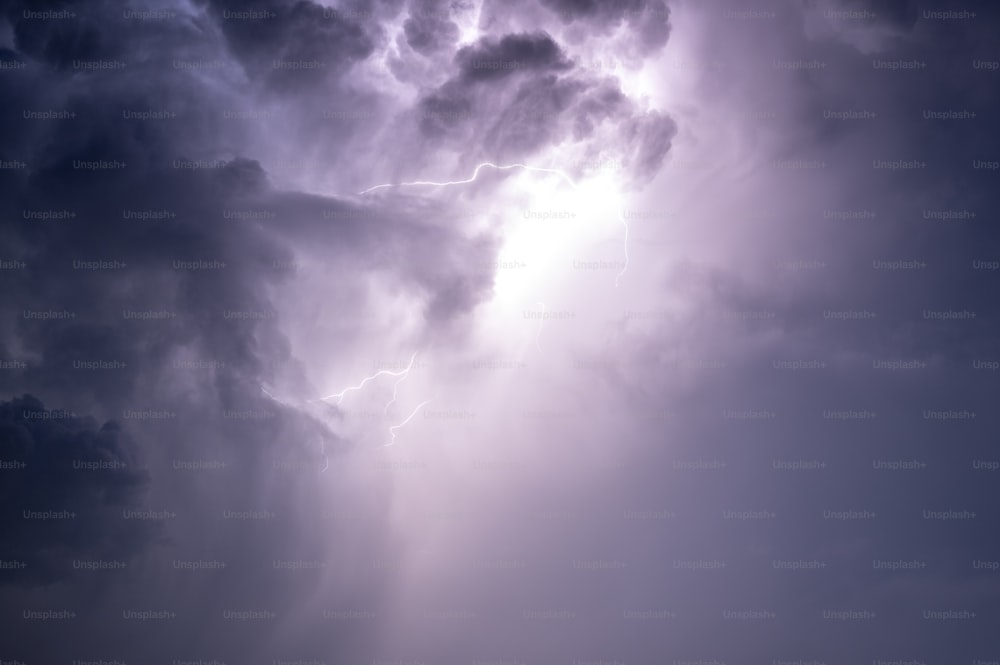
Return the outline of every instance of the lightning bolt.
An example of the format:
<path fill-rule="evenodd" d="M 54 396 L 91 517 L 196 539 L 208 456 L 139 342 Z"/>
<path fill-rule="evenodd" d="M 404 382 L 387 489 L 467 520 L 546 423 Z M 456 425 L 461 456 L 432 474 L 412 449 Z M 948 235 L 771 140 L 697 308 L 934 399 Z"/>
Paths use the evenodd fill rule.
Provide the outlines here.
<path fill-rule="evenodd" d="M 381 376 L 390 376 L 399 377 L 393 384 L 392 398 L 386 404 L 383 410 L 384 414 L 388 412 L 389 407 L 397 400 L 399 386 L 407 379 L 414 365 L 417 353 L 413 352 L 406 368 L 399 371 L 381 370 L 365 378 L 355 386 L 350 386 L 336 393 L 312 401 L 323 401 L 336 398 L 337 404 L 341 403 L 344 397 L 351 391 L 360 390 L 369 382 Z M 411 414 L 400 423 L 389 428 L 389 433 L 392 441 L 384 446 L 394 445 L 396 436 L 396 430 L 404 426 L 418 413 L 420 409 L 432 400 L 426 400 L 417 406 Z M 329 464 L 327 457 L 323 472 L 328 468 Z M 323 452 L 325 456 L 325 442 L 324 442 Z"/>
<path fill-rule="evenodd" d="M 433 181 L 417 181 L 398 183 L 379 184 L 362 191 L 358 195 L 364 195 L 376 190 L 386 188 L 408 186 L 448 186 L 472 183 L 477 179 L 482 169 L 487 167 L 503 171 L 514 169 L 522 169 L 528 171 L 557 175 L 563 179 L 575 189 L 579 189 L 577 183 L 564 172 L 560 170 L 532 166 L 521 163 L 517 163 L 506 165 L 500 165 L 490 162 L 484 162 L 476 166 L 471 177 L 464 180 L 437 182 Z"/>
<path fill-rule="evenodd" d="M 418 405 L 408 417 L 400 423 L 389 428 L 389 432 L 391 436 L 391 441 L 382 447 L 387 447 L 395 444 L 396 435 L 396 431 L 404 426 L 418 413 L 420 409 L 427 405 L 432 400 L 426 400 Z"/>
<path fill-rule="evenodd" d="M 386 183 L 373 186 L 358 193 L 362 196 L 384 188 L 415 186 L 429 186 L 440 187 L 473 183 L 477 179 L 484 168 L 506 171 L 515 169 L 558 176 L 579 192 L 580 186 L 563 170 L 532 166 L 522 163 L 517 163 L 502 165 L 491 162 L 483 162 L 476 166 L 471 176 L 465 180 L 443 181 L 432 181 L 422 180 L 398 183 Z M 399 378 L 393 385 L 392 397 L 386 404 L 383 412 L 387 413 L 390 406 L 395 403 L 400 385 L 407 379 L 416 357 L 414 352 L 407 367 L 401 371 L 381 370 L 364 378 L 357 385 L 349 386 L 339 392 L 321 397 L 310 402 L 333 400 L 339 405 L 348 393 L 361 390 L 370 382 L 382 376 L 391 376 Z M 615 284 L 617 289 L 621 277 L 625 274 L 629 264 L 628 241 L 629 228 L 619 204 L 619 219 L 624 229 L 624 263 L 621 271 L 616 275 Z M 400 423 L 389 428 L 391 439 L 385 446 L 395 445 L 396 431 L 409 423 L 419 411 L 432 400 L 426 400 L 417 406 L 409 416 Z M 540 336 L 544 323 L 545 304 L 538 302 L 542 309 L 542 316 L 536 336 L 536 347 L 541 351 Z M 321 451 L 324 456 L 325 466 L 321 471 L 326 471 L 330 464 L 325 452 L 325 441 L 321 441 Z M 274 401 L 284 402 L 261 386 L 262 392 Z"/>
<path fill-rule="evenodd" d="M 563 179 L 575 190 L 579 191 L 580 187 L 570 176 L 563 171 L 556 169 L 536 167 L 521 163 L 502 165 L 491 162 L 483 162 L 476 166 L 471 176 L 465 180 L 445 181 L 430 181 L 422 180 L 398 183 L 389 183 L 379 184 L 359 192 L 359 195 L 365 195 L 379 189 L 410 186 L 433 186 L 440 187 L 473 183 L 484 168 L 490 168 L 501 171 L 516 169 L 522 169 L 526 171 L 556 175 Z M 629 229 L 619 204 L 619 219 L 624 229 L 624 252 L 625 260 L 622 270 L 616 275 L 615 282 L 616 289 L 628 266 L 629 262 L 628 245 L 628 235 Z"/>
<path fill-rule="evenodd" d="M 271 392 L 262 384 L 257 384 L 263 394 L 273 401 L 284 406 L 292 408 L 299 408 L 301 403 L 291 398 L 283 397 Z"/>
<path fill-rule="evenodd" d="M 412 367 L 416 354 L 415 352 L 411 357 L 409 364 L 406 369 L 398 371 L 385 370 L 381 370 L 363 379 L 360 383 L 355 386 L 350 386 L 338 392 L 311 401 L 325 401 L 336 398 L 338 406 L 348 392 L 360 390 L 369 382 L 381 376 L 385 376 L 404 377 L 396 382 L 393 393 L 393 398 L 390 404 L 395 400 L 396 392 L 396 388 L 406 377 Z"/>
<path fill-rule="evenodd" d="M 383 413 L 387 413 L 390 406 L 396 401 L 399 387 L 408 377 L 410 372 L 413 367 L 417 353 L 414 351 L 407 366 L 404 370 L 394 372 L 389 370 L 382 370 L 364 379 L 357 385 L 346 388 L 340 392 L 329 395 L 309 402 L 325 401 L 336 397 L 338 405 L 348 392 L 361 389 L 369 382 L 383 375 L 388 375 L 400 377 L 393 385 L 392 399 L 385 405 Z M 417 406 L 409 416 L 400 423 L 389 428 L 392 441 L 384 446 L 395 445 L 396 431 L 406 425 L 420 410 L 432 400 L 426 400 Z M 325 439 L 320 437 L 321 453 L 324 459 L 324 466 L 319 472 L 325 472 L 329 467 L 329 458 L 325 449 Z M 285 402 L 267 390 L 263 385 L 259 385 L 260 390 L 269 398 L 280 403 L 285 404 Z"/>
<path fill-rule="evenodd" d="M 394 384 L 393 388 L 392 399 L 385 405 L 383 413 L 387 413 L 388 409 L 396 400 L 398 387 L 402 383 L 408 378 L 409 372 L 413 365 L 416 356 L 415 352 L 411 357 L 409 364 L 402 376 Z"/>

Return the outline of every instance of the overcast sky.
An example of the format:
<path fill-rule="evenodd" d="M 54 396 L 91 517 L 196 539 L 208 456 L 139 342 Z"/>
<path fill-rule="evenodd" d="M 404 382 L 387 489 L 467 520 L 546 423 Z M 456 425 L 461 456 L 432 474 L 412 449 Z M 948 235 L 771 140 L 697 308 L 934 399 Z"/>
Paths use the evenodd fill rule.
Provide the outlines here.
<path fill-rule="evenodd" d="M 998 10 L 991 3 L 888 0 L 358 0 L 151 0 L 145 5 L 99 0 L 0 0 L 0 626 L 0 664 L 738 665 L 997 663 L 1000 542 L 997 531 L 1000 234 L 994 229 L 1000 185 Z"/>

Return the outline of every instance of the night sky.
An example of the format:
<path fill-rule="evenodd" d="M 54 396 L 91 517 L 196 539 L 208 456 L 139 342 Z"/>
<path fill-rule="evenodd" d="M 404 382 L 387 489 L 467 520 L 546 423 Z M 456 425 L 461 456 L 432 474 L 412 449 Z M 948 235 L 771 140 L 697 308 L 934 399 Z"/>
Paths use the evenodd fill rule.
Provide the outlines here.
<path fill-rule="evenodd" d="M 988 1 L 876 0 L 529 0 L 0 0 L 0 665 L 998 665 L 1000 654 L 1000 205 L 1000 5 Z"/>

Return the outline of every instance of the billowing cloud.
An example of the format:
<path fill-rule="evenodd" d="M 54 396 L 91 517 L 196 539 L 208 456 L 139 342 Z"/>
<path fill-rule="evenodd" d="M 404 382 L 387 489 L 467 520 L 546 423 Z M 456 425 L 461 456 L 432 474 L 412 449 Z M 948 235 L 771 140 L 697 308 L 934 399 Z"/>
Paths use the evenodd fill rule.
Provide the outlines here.
<path fill-rule="evenodd" d="M 0 551 L 1 612 L 19 627 L 0 659 L 245 662 L 640 663 L 669 654 L 678 662 L 990 659 L 996 542 L 990 532 L 994 375 L 999 365 L 992 285 L 999 245 L 991 228 L 997 146 L 987 123 L 993 112 L 995 9 L 974 2 L 966 14 L 905 3 L 820 2 L 758 5 L 553 0 L 336 3 L 270 0 L 249 6 L 210 1 L 145 5 L 7 2 L 0 37 L 0 282 L 0 491 L 9 538 Z M 22 511 L 74 511 L 74 519 L 27 520 Z"/>
<path fill-rule="evenodd" d="M 48 409 L 38 400 L 28 395 L 0 403 L 0 435 L 6 480 L 0 493 L 3 504 L 3 529 L 6 537 L 2 557 L 10 564 L 0 582 L 7 584 L 48 585 L 71 577 L 74 571 L 95 561 L 113 559 L 120 568 L 128 565 L 157 535 L 146 523 L 126 519 L 130 512 L 140 511 L 149 479 L 138 458 L 136 445 L 128 440 L 117 423 L 112 420 L 99 426 L 91 419 L 60 409 Z"/>
<path fill-rule="evenodd" d="M 247 7 L 244 3 L 224 1 L 212 2 L 212 14 L 225 37 L 228 47 L 241 63 L 252 80 L 264 80 L 283 87 L 321 84 L 333 76 L 341 74 L 354 63 L 368 58 L 374 52 L 374 43 L 364 24 L 350 13 L 307 0 L 298 0 L 292 3 L 270 2 Z"/>
<path fill-rule="evenodd" d="M 458 41 L 460 32 L 457 24 L 452 20 L 447 9 L 432 0 L 412 1 L 407 12 L 407 17 L 403 24 L 404 33 L 408 44 L 417 52 L 426 55 L 437 53 L 454 46 Z"/>

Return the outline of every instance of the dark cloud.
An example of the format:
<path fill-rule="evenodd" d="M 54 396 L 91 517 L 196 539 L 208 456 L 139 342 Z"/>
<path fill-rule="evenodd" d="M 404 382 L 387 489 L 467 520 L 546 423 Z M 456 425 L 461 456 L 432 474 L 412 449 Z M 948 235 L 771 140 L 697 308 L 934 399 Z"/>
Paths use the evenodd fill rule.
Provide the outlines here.
<path fill-rule="evenodd" d="M 578 106 L 573 125 L 573 140 L 581 140 L 590 134 L 602 122 L 612 118 L 628 106 L 630 102 L 613 81 L 605 78 L 592 88 Z"/>
<path fill-rule="evenodd" d="M 473 103 L 470 97 L 459 94 L 452 94 L 452 89 L 443 89 L 419 100 L 417 112 L 419 127 L 422 134 L 430 138 L 442 137 L 447 134 L 459 131 L 472 117 Z"/>
<path fill-rule="evenodd" d="M 483 149 L 486 154 L 496 154 L 503 160 L 516 160 L 526 155 L 530 155 L 551 142 L 562 134 L 568 110 L 583 97 L 587 86 L 581 81 L 558 79 L 554 76 L 545 76 L 531 79 L 520 86 L 512 96 L 510 102 L 493 121 L 483 139 Z"/>
<path fill-rule="evenodd" d="M 542 0 L 541 4 L 551 10 L 565 23 L 582 23 L 590 34 L 604 34 L 614 30 L 623 23 L 627 24 L 631 34 L 636 36 L 644 54 L 664 46 L 669 38 L 670 30 L 670 15 L 669 8 L 663 0 L 613 0 L 609 2 L 598 0 Z"/>
<path fill-rule="evenodd" d="M 374 49 L 373 39 L 363 23 L 364 15 L 357 17 L 352 13 L 306 0 L 298 0 L 289 3 L 275 1 L 247 6 L 243 3 L 218 0 L 211 4 L 213 15 L 225 36 L 228 45 L 252 79 L 261 80 L 283 89 L 292 89 L 339 76 L 353 64 L 369 57 Z"/>
<path fill-rule="evenodd" d="M 677 131 L 677 124 L 668 116 L 658 112 L 646 112 L 623 123 L 621 134 L 623 144 L 629 147 L 630 153 L 625 157 L 625 162 L 636 183 L 643 186 L 658 174 L 667 156 Z"/>
<path fill-rule="evenodd" d="M 0 656 L 41 663 L 91 658 L 227 661 L 422 662 L 645 662 L 663 640 L 622 618 L 623 610 L 671 611 L 678 657 L 702 661 L 893 659 L 901 642 L 923 661 L 988 657 L 995 596 L 994 566 L 990 479 L 996 467 L 992 402 L 998 353 L 993 283 L 1000 244 L 992 224 L 998 145 L 988 122 L 998 101 L 991 55 L 997 9 L 972 2 L 979 20 L 929 18 L 912 3 L 688 6 L 673 17 L 661 1 L 348 2 L 333 8 L 302 0 L 245 5 L 221 0 L 173 6 L 174 17 L 125 18 L 114 3 L 6 3 L 0 94 L 0 392 L 22 396 L 0 404 L 0 502 L 6 538 L 0 548 L 1 615 L 17 618 L 25 608 L 76 607 L 78 621 L 22 622 Z M 548 210 L 549 178 L 492 168 L 463 183 L 482 160 L 558 168 L 608 194 L 561 189 Z M 960 641 L 918 615 L 923 608 L 974 609 Z M 177 611 L 169 623 L 118 624 L 123 607 Z M 73 559 L 129 560 L 126 571 L 66 573 Z M 842 624 L 821 616 L 829 609 L 874 609 L 878 622 Z M 978 521 L 926 520 L 921 509 L 976 509 Z M 725 619 L 723 611 L 761 608 L 778 612 L 768 624 Z M 878 571 L 873 559 L 926 560 L 926 571 Z M 877 68 L 872 59 L 928 61 L 920 72 Z M 923 461 L 922 470 L 874 470 L 873 459 Z M 823 510 L 875 510 L 876 520 L 827 519 Z M 976 410 L 975 420 L 933 420 L 923 410 Z M 128 67 L 100 72 L 73 63 L 119 57 Z M 134 506 L 177 516 L 125 521 L 120 511 Z M 769 520 L 725 519 L 726 510 L 774 510 Z M 29 520 L 20 511 L 65 509 L 73 519 Z M 23 16 L 34 9 L 74 9 L 78 20 Z M 927 161 L 920 169 L 874 168 L 872 159 Z M 267 621 L 231 621 L 226 610 L 272 611 Z M 575 612 L 571 620 L 535 622 L 527 610 Z M 826 569 L 780 570 L 774 562 L 816 559 Z M 924 311 L 976 311 L 968 320 L 931 320 Z M 825 15 L 836 8 L 873 10 L 873 20 Z M 918 269 L 876 269 L 876 260 L 925 263 Z M 901 360 L 926 366 L 891 371 L 876 364 Z M 678 49 L 653 59 L 674 29 Z M 809 463 L 805 470 L 776 469 L 775 461 Z M 923 111 L 975 111 L 939 120 Z M 826 416 L 867 409 L 878 417 Z M 861 109 L 878 117 L 829 117 Z M 226 564 L 193 571 L 192 561 Z"/>
<path fill-rule="evenodd" d="M 490 235 L 466 233 L 450 208 L 399 205 L 397 198 L 319 195 L 277 185 L 260 158 L 268 142 L 254 139 L 254 123 L 228 116 L 263 112 L 281 90 L 317 97 L 329 93 L 298 85 L 327 75 L 273 70 L 271 59 L 326 59 L 330 81 L 371 52 L 377 30 L 361 25 L 383 9 L 331 12 L 313 3 L 271 4 L 277 17 L 256 22 L 223 13 L 246 8 L 213 4 L 208 15 L 221 26 L 226 41 L 206 39 L 215 30 L 203 15 L 121 22 L 121 8 L 95 5 L 87 10 L 95 21 L 33 24 L 4 60 L 28 62 L 26 71 L 3 71 L 1 115 L 0 158 L 25 164 L 0 170 L 3 223 L 0 258 L 17 262 L 17 269 L 3 271 L 1 391 L 33 394 L 109 424 L 77 418 L 25 420 L 21 407 L 43 410 L 42 403 L 28 397 L 3 405 L 2 458 L 29 466 L 3 471 L 4 531 L 12 536 L 0 558 L 27 562 L 24 570 L 3 569 L 3 581 L 25 588 L 59 581 L 63 602 L 81 601 L 101 579 L 103 611 L 118 613 L 125 604 L 163 603 L 186 607 L 194 590 L 172 564 L 173 560 L 224 560 L 263 580 L 247 595 L 241 573 L 214 583 L 213 602 L 201 606 L 216 616 L 235 605 L 260 603 L 292 617 L 310 599 L 308 626 L 322 607 L 378 602 L 394 575 L 372 572 L 371 561 L 387 550 L 385 476 L 368 477 L 363 488 L 342 470 L 364 441 L 332 432 L 351 412 L 306 403 L 322 389 L 310 384 L 286 337 L 288 302 L 345 323 L 365 324 L 367 297 L 351 280 L 383 280 L 417 304 L 418 331 L 446 338 L 491 291 L 493 277 L 481 268 L 495 258 L 496 242 Z M 177 650 L 157 637 L 144 645 L 110 637 L 110 627 L 81 620 L 66 640 L 43 647 L 47 657 L 64 660 L 112 641 L 123 659 Z M 352 553 L 341 552 L 328 582 L 345 593 L 333 600 L 319 595 L 315 578 L 281 576 L 273 560 L 331 559 L 330 538 L 352 543 Z M 181 614 L 195 651 L 215 650 L 230 623 L 206 625 L 197 613 Z M 325 630 L 340 652 L 372 647 L 376 628 L 350 629 Z M 127 560 L 129 569 L 107 578 L 73 570 L 72 559 Z M 120 54 L 129 66 L 110 72 L 73 71 L 72 59 Z M 271 510 L 279 517 L 249 532 L 223 511 Z M 99 38 L 121 34 L 112 51 L 81 51 L 92 22 Z M 20 509 L 76 511 L 75 519 L 39 521 L 21 519 Z M 349 131 L 327 121 L 324 141 L 333 153 L 349 142 Z M 125 469 L 92 471 L 67 468 L 74 461 L 127 461 Z M 180 517 L 124 520 L 122 508 L 172 512 Z M 267 85 L 235 90 L 229 86 L 240 68 Z M 371 91 L 336 99 L 344 113 L 355 113 Z M 343 332 L 330 338 L 331 360 L 344 363 Z M 326 281 L 301 299 L 291 281 Z M 316 651 L 324 641 L 310 628 L 299 642 Z M 37 600 L 31 595 L 4 603 L 5 615 L 25 604 Z M 247 658 L 271 638 L 263 634 L 244 650 Z M 58 119 L 35 118 L 30 113 L 54 111 Z M 167 414 L 160 418 L 130 417 L 145 412 Z M 346 521 L 329 518 L 334 510 L 348 515 Z"/>
<path fill-rule="evenodd" d="M 0 454 L 5 462 L 4 481 L 0 489 L 4 541 L 1 558 L 18 563 L 0 576 L 0 584 L 47 585 L 74 576 L 74 562 L 99 560 L 132 561 L 157 534 L 145 521 L 125 519 L 124 512 L 140 510 L 150 479 L 137 452 L 137 447 L 113 420 L 99 426 L 95 420 L 59 409 L 50 409 L 30 395 L 0 403 Z"/>
<path fill-rule="evenodd" d="M 474 160 L 525 161 L 546 146 L 572 141 L 592 161 L 613 159 L 628 169 L 637 183 L 647 182 L 661 167 L 677 128 L 665 114 L 644 112 L 622 94 L 619 80 L 575 68 L 551 37 L 542 33 L 517 33 L 494 39 L 486 38 L 459 51 L 456 60 L 461 72 L 419 99 L 415 116 L 423 137 L 448 144 Z M 591 139 L 599 133 L 615 135 L 610 145 L 614 156 L 595 150 Z M 583 171 L 566 163 L 568 171 Z"/>
<path fill-rule="evenodd" d="M 431 55 L 453 46 L 457 43 L 459 36 L 459 29 L 457 24 L 452 20 L 446 8 L 431 0 L 424 0 L 411 2 L 408 10 L 408 17 L 403 24 L 404 34 L 410 47 L 422 55 Z"/>
<path fill-rule="evenodd" d="M 632 12 L 641 10 L 647 4 L 642 0 L 631 0 L 608 2 L 602 2 L 598 0 L 543 0 L 542 4 L 556 12 L 565 20 L 572 20 L 582 18 L 615 16 L 620 17 Z"/>
<path fill-rule="evenodd" d="M 84 9 L 81 5 L 72 3 L 29 3 L 11 2 L 4 14 L 13 31 L 17 50 L 54 68 L 65 71 L 74 71 L 74 61 L 113 58 L 122 54 L 121 44 L 113 36 L 107 21 L 109 13 L 100 6 Z M 60 20 L 47 20 L 37 16 L 44 16 L 46 11 L 64 17 Z"/>
<path fill-rule="evenodd" d="M 484 38 L 475 45 L 461 48 L 455 57 L 461 73 L 461 80 L 465 82 L 478 82 L 493 81 L 517 75 L 522 72 L 564 71 L 572 68 L 572 63 L 567 59 L 559 45 L 547 34 L 543 32 L 521 34 L 509 34 L 498 39 Z"/>

